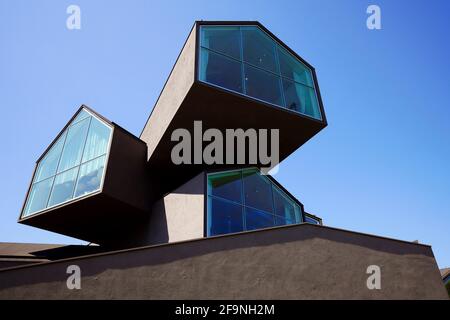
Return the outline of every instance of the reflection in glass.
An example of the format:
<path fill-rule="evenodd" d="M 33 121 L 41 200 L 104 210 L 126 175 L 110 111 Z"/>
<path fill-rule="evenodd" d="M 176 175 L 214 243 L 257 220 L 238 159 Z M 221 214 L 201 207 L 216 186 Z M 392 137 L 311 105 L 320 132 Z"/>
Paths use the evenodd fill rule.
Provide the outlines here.
<path fill-rule="evenodd" d="M 274 214 L 275 214 L 281 217 L 290 221 L 294 221 L 296 220 L 295 209 L 293 201 L 287 198 L 281 190 L 280 191 L 278 187 L 273 187 L 274 210 Z"/>
<path fill-rule="evenodd" d="M 314 89 L 295 82 L 289 80 L 283 79 L 283 84 L 284 92 L 286 103 L 286 108 L 297 111 L 315 118 L 320 118 L 320 113 L 315 94 Z"/>
<path fill-rule="evenodd" d="M 66 140 L 60 162 L 58 169 L 58 172 L 61 172 L 80 164 L 81 158 L 83 151 L 83 147 L 86 139 L 86 135 L 88 130 L 90 118 L 85 119 L 76 123 L 70 127 L 68 131 Z"/>
<path fill-rule="evenodd" d="M 219 197 L 237 202 L 242 204 L 242 186 L 241 175 L 240 171 L 234 171 L 232 172 L 218 173 L 211 176 L 209 181 L 210 194 Z"/>
<path fill-rule="evenodd" d="M 223 26 L 202 26 L 201 41 L 201 46 L 224 54 L 232 57 L 236 59 L 240 59 L 240 32 L 239 27 Z"/>
<path fill-rule="evenodd" d="M 249 96 L 274 104 L 282 106 L 283 105 L 279 78 L 273 74 L 248 65 L 244 65 L 245 73 L 246 91 Z"/>
<path fill-rule="evenodd" d="M 215 235 L 224 234 L 242 231 L 243 229 L 242 210 L 242 206 L 226 201 L 210 197 L 209 199 L 210 203 L 210 224 L 209 235 Z"/>
<path fill-rule="evenodd" d="M 100 187 L 102 177 L 104 168 L 104 164 L 106 157 L 102 156 L 86 163 L 80 166 L 80 169 L 76 188 L 75 193 L 75 197 L 81 196 L 94 191 L 98 190 Z"/>
<path fill-rule="evenodd" d="M 289 53 L 284 49 L 278 46 L 278 52 L 280 64 L 281 75 L 285 77 L 289 78 L 295 81 L 306 85 L 312 87 L 314 87 L 311 73 L 309 69 L 302 63 L 295 58 Z"/>
<path fill-rule="evenodd" d="M 274 226 L 274 218 L 276 218 L 272 215 L 253 208 L 246 207 L 245 210 L 246 216 L 245 214 L 246 220 L 246 229 L 249 230 L 259 229 L 263 228 L 272 227 Z"/>
<path fill-rule="evenodd" d="M 302 62 L 293 54 L 283 47 L 257 26 L 202 26 L 200 30 L 200 43 L 199 80 L 261 100 L 318 119 L 322 119 L 315 87 L 312 70 Z"/>
<path fill-rule="evenodd" d="M 32 213 L 46 208 L 49 195 L 50 191 L 53 181 L 54 177 L 50 178 L 33 184 L 28 196 L 27 203 L 26 207 L 24 211 L 24 217 Z"/>
<path fill-rule="evenodd" d="M 250 206 L 255 208 L 263 210 L 267 212 L 272 212 L 272 205 L 271 184 L 266 177 L 259 174 L 259 172 L 244 172 L 243 175 L 245 202 L 245 206 Z"/>
<path fill-rule="evenodd" d="M 58 162 L 60 158 L 62 147 L 63 147 L 66 135 L 66 130 L 54 144 L 47 153 L 42 159 L 39 163 L 34 179 L 34 182 L 39 181 L 54 175 L 56 172 Z"/>
<path fill-rule="evenodd" d="M 242 27 L 243 56 L 243 61 L 253 65 L 272 72 L 278 73 L 277 64 L 275 58 L 275 44 L 273 40 L 264 33 L 260 31 L 259 27 Z"/>
<path fill-rule="evenodd" d="M 81 109 L 66 129 L 43 156 L 39 162 L 33 179 L 33 183 L 27 196 L 26 205 L 22 216 L 30 215 L 45 208 L 63 203 L 72 199 L 76 190 L 78 196 L 95 191 L 100 188 L 112 129 L 85 109 Z M 80 176 L 76 185 L 79 170 Z"/>
<path fill-rule="evenodd" d="M 266 176 L 262 175 L 258 169 L 248 169 L 232 170 L 225 172 L 213 173 L 207 174 L 208 186 L 207 190 L 208 196 L 207 221 L 208 221 L 208 235 L 219 234 L 244 230 L 252 230 L 262 228 L 298 223 L 302 222 L 302 216 L 303 214 L 301 206 L 282 190 L 279 186 Z"/>
<path fill-rule="evenodd" d="M 107 151 L 110 133 L 111 129 L 105 125 L 95 118 L 92 118 L 87 138 L 83 156 L 82 161 L 85 162 L 101 155 L 105 154 Z"/>
<path fill-rule="evenodd" d="M 48 205 L 49 207 L 63 202 L 72 198 L 75 184 L 79 167 L 74 168 L 56 175 L 53 187 Z"/>
<path fill-rule="evenodd" d="M 224 56 L 212 52 L 202 48 L 201 53 L 201 57 L 200 80 L 237 92 L 242 92 L 242 83 L 241 66 L 239 62 Z"/>

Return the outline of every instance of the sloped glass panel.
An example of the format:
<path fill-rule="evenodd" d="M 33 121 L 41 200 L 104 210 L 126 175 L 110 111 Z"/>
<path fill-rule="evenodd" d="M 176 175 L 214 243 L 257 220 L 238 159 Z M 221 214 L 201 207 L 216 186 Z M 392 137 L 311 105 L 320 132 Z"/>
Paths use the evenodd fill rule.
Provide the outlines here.
<path fill-rule="evenodd" d="M 305 222 L 308 223 L 319 225 L 320 224 L 318 220 L 314 219 L 314 218 L 307 215 L 305 215 Z"/>
<path fill-rule="evenodd" d="M 246 62 L 266 70 L 276 73 L 278 73 L 277 63 L 275 57 L 275 42 L 260 29 L 257 27 L 241 27 L 242 31 L 243 53 L 244 62 Z"/>
<path fill-rule="evenodd" d="M 245 64 L 245 80 L 246 92 L 249 96 L 274 104 L 282 106 L 283 104 L 282 99 L 282 95 L 280 85 L 280 78 L 270 73 L 254 67 Z"/>
<path fill-rule="evenodd" d="M 42 159 L 39 164 L 33 181 L 35 182 L 40 181 L 52 176 L 56 173 L 57 167 L 59 161 L 66 136 L 66 130 L 53 145 L 47 153 Z"/>
<path fill-rule="evenodd" d="M 201 46 L 205 47 L 232 57 L 236 59 L 240 59 L 240 32 L 239 27 L 223 26 L 203 26 L 201 34 Z"/>
<path fill-rule="evenodd" d="M 286 106 L 289 109 L 294 110 L 317 119 L 321 119 L 321 116 L 314 89 L 292 81 L 283 78 L 283 84 Z"/>
<path fill-rule="evenodd" d="M 272 197 L 271 184 L 268 179 L 262 176 L 257 172 L 248 172 L 243 172 L 244 196 L 245 206 L 250 206 L 267 212 L 272 213 Z"/>
<path fill-rule="evenodd" d="M 209 176 L 209 194 L 236 202 L 242 203 L 242 188 L 241 171 L 236 171 L 232 172 L 218 173 Z"/>
<path fill-rule="evenodd" d="M 295 207 L 293 201 L 288 198 L 279 188 L 275 187 L 273 187 L 274 209 L 274 214 L 279 216 L 290 221 L 295 222 L 296 218 L 295 213 Z"/>
<path fill-rule="evenodd" d="M 75 184 L 79 168 L 78 166 L 74 168 L 56 175 L 52 191 L 50 197 L 48 205 L 49 207 L 55 205 L 59 204 L 68 200 L 72 199 Z"/>
<path fill-rule="evenodd" d="M 273 227 L 275 223 L 274 220 L 274 216 L 272 215 L 253 208 L 246 207 L 245 209 L 246 227 L 247 230 L 261 229 L 262 228 Z"/>
<path fill-rule="evenodd" d="M 314 86 L 312 78 L 311 72 L 308 67 L 307 67 L 297 59 L 295 58 L 289 53 L 284 49 L 278 46 L 278 52 L 280 64 L 280 70 L 282 76 L 289 78 L 295 81 L 306 85 L 312 87 Z"/>
<path fill-rule="evenodd" d="M 72 124 L 73 124 L 79 121 L 89 117 L 92 115 L 84 109 L 81 109 L 81 110 L 77 115 L 72 122 Z"/>
<path fill-rule="evenodd" d="M 241 64 L 238 62 L 222 55 L 217 54 L 202 48 L 201 51 L 200 80 L 237 92 L 242 92 L 242 79 Z"/>
<path fill-rule="evenodd" d="M 209 196 L 210 206 L 210 224 L 209 235 L 215 235 L 224 234 L 242 231 L 243 229 L 242 206 L 226 201 L 210 197 Z"/>
<path fill-rule="evenodd" d="M 26 205 L 21 216 L 33 214 L 43 209 L 69 201 L 75 196 L 81 196 L 98 190 L 101 185 L 103 174 L 112 128 L 84 109 L 82 109 L 72 121 L 68 124 L 67 128 L 53 144 L 53 145 L 41 159 L 38 164 L 30 191 L 27 196 Z"/>
<path fill-rule="evenodd" d="M 46 208 L 48 200 L 54 177 L 50 178 L 33 184 L 28 196 L 27 203 L 26 207 L 24 211 L 24 216 L 27 216 L 33 213 Z"/>
<path fill-rule="evenodd" d="M 82 162 L 85 162 L 104 154 L 107 152 L 111 130 L 111 128 L 100 122 L 100 121 L 93 117 L 90 125 L 89 132 L 84 149 L 84 153 L 83 155 Z"/>
<path fill-rule="evenodd" d="M 207 174 L 208 184 L 208 207 L 207 209 L 208 235 L 219 234 L 244 230 L 250 230 L 299 223 L 303 220 L 303 214 L 301 206 L 291 197 L 285 192 L 273 181 L 260 173 L 258 169 L 254 168 L 249 168 L 238 170 L 232 170 L 225 172 Z M 242 191 L 244 196 L 243 201 L 236 201 Z"/>
<path fill-rule="evenodd" d="M 101 184 L 106 156 L 102 156 L 81 165 L 75 192 L 75 197 L 81 196 L 95 191 L 100 188 Z"/>
<path fill-rule="evenodd" d="M 69 128 L 59 167 L 58 168 L 58 172 L 61 172 L 73 167 L 79 165 L 82 157 L 84 144 L 86 140 L 86 137 L 88 130 L 90 118 L 85 119 L 76 123 Z"/>

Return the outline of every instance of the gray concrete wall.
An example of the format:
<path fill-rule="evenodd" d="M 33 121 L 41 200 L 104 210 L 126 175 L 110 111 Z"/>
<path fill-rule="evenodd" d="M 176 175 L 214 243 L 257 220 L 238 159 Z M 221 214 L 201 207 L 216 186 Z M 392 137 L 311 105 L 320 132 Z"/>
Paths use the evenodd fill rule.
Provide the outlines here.
<path fill-rule="evenodd" d="M 302 224 L 197 240 L 129 250 L 0 271 L 0 299 L 188 299 L 448 299 L 432 251 L 429 246 L 383 238 L 320 226 Z M 66 286 L 66 267 L 75 263 L 82 269 L 81 290 L 68 290 Z M 381 290 L 369 290 L 366 285 L 367 277 L 366 268 L 373 264 L 381 267 Z"/>
<path fill-rule="evenodd" d="M 147 143 L 148 149 L 148 158 L 150 158 L 174 116 L 189 90 L 193 85 L 195 76 L 196 30 L 194 26 L 179 56 L 159 97 L 145 126 L 140 138 Z"/>
<path fill-rule="evenodd" d="M 155 202 L 146 228 L 141 231 L 143 237 L 140 243 L 146 245 L 180 241 L 201 238 L 204 233 L 204 173 L 201 173 L 161 199 Z"/>

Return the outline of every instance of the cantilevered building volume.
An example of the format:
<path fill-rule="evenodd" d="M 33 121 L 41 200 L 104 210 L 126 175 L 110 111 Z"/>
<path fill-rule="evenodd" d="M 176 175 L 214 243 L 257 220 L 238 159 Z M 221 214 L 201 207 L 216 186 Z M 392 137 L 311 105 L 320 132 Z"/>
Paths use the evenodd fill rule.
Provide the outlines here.
<path fill-rule="evenodd" d="M 251 161 L 247 150 L 243 161 L 174 163 L 170 153 L 178 142 L 173 139 L 173 132 L 181 128 L 195 137 L 195 123 L 201 120 L 202 130 L 214 129 L 225 134 L 228 129 L 277 129 L 279 133 L 278 160 L 283 160 L 324 128 L 327 122 L 314 68 L 258 22 L 200 22 L 195 23 L 139 138 L 85 106 L 81 106 L 38 160 L 17 222 L 88 241 L 96 245 L 70 246 L 0 243 L 0 298 L 152 298 L 175 299 L 229 298 L 280 299 L 343 298 L 447 298 L 431 246 L 337 229 L 323 225 L 320 217 L 306 211 L 302 203 L 271 176 L 260 173 L 264 163 Z M 66 268 L 71 265 L 80 266 L 82 290 L 68 290 Z M 381 288 L 372 288 L 367 282 L 369 266 L 378 266 L 382 282 Z"/>

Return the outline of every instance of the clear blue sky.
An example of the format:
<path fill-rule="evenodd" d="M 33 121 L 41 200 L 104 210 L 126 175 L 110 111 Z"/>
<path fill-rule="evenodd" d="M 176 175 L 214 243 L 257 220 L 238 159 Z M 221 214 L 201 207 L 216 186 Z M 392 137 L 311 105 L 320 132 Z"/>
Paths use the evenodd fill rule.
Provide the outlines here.
<path fill-rule="evenodd" d="M 2 140 L 0 203 L 0 241 L 63 243 L 81 243 L 76 240 L 16 223 L 35 161 L 79 106 L 84 103 L 135 134 L 139 135 L 192 25 L 195 20 L 258 20 L 316 68 L 329 126 L 284 162 L 276 178 L 304 203 L 307 210 L 322 217 L 326 225 L 406 240 L 415 240 L 432 245 L 440 268 L 450 266 L 450 1 L 335 1 L 177 1 L 34 1 L 0 0 L 0 99 L 3 120 L 0 129 Z M 366 28 L 366 9 L 369 4 L 380 5 L 382 13 L 382 30 L 372 31 Z M 75 3 L 81 7 L 81 30 L 70 31 L 66 27 L 66 7 Z"/>

